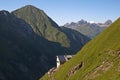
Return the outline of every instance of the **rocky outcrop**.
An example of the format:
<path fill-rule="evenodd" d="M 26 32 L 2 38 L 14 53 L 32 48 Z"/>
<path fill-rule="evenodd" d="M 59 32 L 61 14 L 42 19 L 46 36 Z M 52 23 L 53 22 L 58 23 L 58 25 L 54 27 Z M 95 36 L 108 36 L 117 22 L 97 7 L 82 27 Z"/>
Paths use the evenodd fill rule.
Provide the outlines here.
<path fill-rule="evenodd" d="M 81 63 L 77 65 L 70 70 L 67 75 L 67 77 L 69 77 L 76 73 L 81 67 L 82 69 L 83 63 L 82 61 Z"/>
<path fill-rule="evenodd" d="M 107 71 L 113 66 L 113 62 L 109 62 L 106 60 L 102 62 L 101 65 L 97 66 L 95 69 L 90 72 L 85 76 L 84 80 L 93 79 L 99 76 Z"/>

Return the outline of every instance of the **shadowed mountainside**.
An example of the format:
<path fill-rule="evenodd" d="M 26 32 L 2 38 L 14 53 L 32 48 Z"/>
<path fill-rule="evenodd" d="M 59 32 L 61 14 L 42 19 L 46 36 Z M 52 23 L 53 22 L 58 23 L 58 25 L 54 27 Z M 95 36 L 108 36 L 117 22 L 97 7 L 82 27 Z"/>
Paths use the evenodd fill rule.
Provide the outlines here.
<path fill-rule="evenodd" d="M 71 43 L 73 44 L 75 42 L 72 42 L 72 38 L 70 39 L 66 33 L 53 21 L 48 17 L 46 15 L 44 12 L 32 6 L 27 6 L 15 11 L 11 13 L 10 13 L 7 11 L 0 11 L 0 80 L 37 80 L 39 76 L 40 77 L 51 68 L 54 66 L 55 66 L 55 61 L 56 55 L 71 54 L 73 54 L 79 50 L 86 42 L 90 40 L 90 39 L 84 36 L 82 37 L 84 41 L 80 41 L 79 40 L 78 45 L 74 44 L 75 45 L 79 47 L 77 49 L 73 48 L 75 47 L 72 48 Z M 17 14 L 24 17 L 25 19 L 21 18 L 23 17 L 18 17 Z M 82 44 L 80 47 L 79 44 Z"/>
<path fill-rule="evenodd" d="M 24 21 L 15 17 L 14 15 L 9 13 L 10 12 L 4 11 L 0 11 L 0 79 L 3 80 L 9 80 L 7 79 L 14 80 L 31 80 L 36 79 L 40 76 L 41 76 L 50 68 L 55 65 L 55 55 L 61 54 L 65 54 L 67 51 L 67 49 L 61 46 L 59 43 L 51 42 L 47 40 L 42 37 L 41 37 L 34 33 L 34 32 L 29 24 L 28 24 Z"/>

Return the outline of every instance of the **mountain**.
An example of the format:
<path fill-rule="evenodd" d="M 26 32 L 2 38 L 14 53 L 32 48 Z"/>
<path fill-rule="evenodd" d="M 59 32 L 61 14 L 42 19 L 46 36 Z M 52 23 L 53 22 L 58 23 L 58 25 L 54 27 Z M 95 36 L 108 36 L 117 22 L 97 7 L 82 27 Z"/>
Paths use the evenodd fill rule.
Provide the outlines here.
<path fill-rule="evenodd" d="M 0 11 L 0 80 L 36 80 L 40 77 L 44 75 L 48 70 L 56 65 L 55 61 L 56 57 L 56 55 L 73 54 L 75 53 L 82 48 L 82 46 L 90 40 L 89 38 L 85 36 L 80 33 L 78 34 L 78 38 L 76 33 L 74 35 L 74 31 L 70 31 L 73 36 L 74 37 L 70 37 L 70 35 L 65 31 L 61 28 L 51 19 L 41 10 L 33 6 L 29 5 L 12 12 L 13 13 L 8 13 L 10 12 L 3 10 L 4 11 Z"/>
<path fill-rule="evenodd" d="M 55 22 L 49 17 L 44 13 L 44 11 L 37 8 L 31 5 L 26 5 L 28 6 L 23 7 L 12 12 L 13 14 L 19 18 L 24 20 L 29 24 L 33 27 L 32 28 L 37 35 L 38 33 L 38 35 L 43 37 L 49 40 L 54 42 L 58 42 L 64 47 L 70 47 L 70 42 L 66 35 L 65 35 Z"/>
<path fill-rule="evenodd" d="M 67 28 L 63 26 L 61 28 L 65 34 L 66 34 L 68 38 L 71 42 L 71 47 L 69 48 L 71 52 L 72 51 L 74 54 L 76 49 L 76 52 L 80 50 L 82 45 L 83 47 L 89 40 L 90 42 L 90 39 L 86 37 L 86 36 L 75 30 L 68 28 Z"/>
<path fill-rule="evenodd" d="M 0 11 L 0 80 L 36 80 L 36 79 L 44 74 L 50 68 L 56 63 L 53 62 L 55 58 L 56 53 L 57 54 L 66 54 L 64 53 L 68 50 L 67 49 L 62 47 L 59 43 L 51 42 L 35 34 L 30 25 L 23 20 L 18 18 L 14 15 L 10 13 L 7 11 Z M 54 58 L 51 58 L 52 57 Z"/>
<path fill-rule="evenodd" d="M 57 42 L 61 44 L 61 46 L 66 47 L 64 48 L 69 48 L 70 53 L 72 50 L 72 53 L 74 53 L 81 49 L 81 48 L 84 44 L 90 40 L 89 38 L 85 36 L 79 37 L 80 38 L 84 39 L 82 40 L 84 41 L 79 40 L 81 39 L 77 40 L 77 44 L 76 45 L 73 41 L 74 38 L 73 37 L 69 37 L 68 38 L 69 34 L 66 34 L 65 31 L 62 30 L 51 18 L 46 15 L 44 11 L 37 8 L 31 5 L 26 5 L 28 6 L 23 7 L 12 12 L 12 14 L 13 14 L 17 17 L 24 20 L 26 22 L 31 25 L 32 28 L 36 34 L 43 37 L 48 40 L 53 42 Z M 77 50 L 76 48 L 77 46 Z"/>
<path fill-rule="evenodd" d="M 49 77 L 47 74 L 39 80 L 50 80 L 50 78 L 53 78 L 55 80 L 120 80 L 120 62 L 120 36 L 119 38 L 120 30 L 120 18 L 117 20 L 112 24 L 105 30 L 102 33 L 92 40 L 87 44 L 70 60 L 64 64 L 60 66 L 60 68 L 53 74 L 50 75 L 53 77 Z"/>
<path fill-rule="evenodd" d="M 100 27 L 103 28 L 101 27 L 105 27 L 105 28 L 109 26 L 111 23 L 112 25 L 112 21 L 110 20 L 108 20 L 103 23 L 94 23 L 96 24 Z"/>
<path fill-rule="evenodd" d="M 108 20 L 103 24 L 108 25 L 112 24 L 112 21 L 110 20 Z"/>
<path fill-rule="evenodd" d="M 104 23 L 90 23 L 82 19 L 83 20 L 78 21 L 77 23 L 73 22 L 69 23 L 66 23 L 64 26 L 68 28 L 71 28 L 78 31 L 83 34 L 90 38 L 94 38 L 96 36 L 101 32 L 113 22 L 110 20 L 108 20 Z"/>

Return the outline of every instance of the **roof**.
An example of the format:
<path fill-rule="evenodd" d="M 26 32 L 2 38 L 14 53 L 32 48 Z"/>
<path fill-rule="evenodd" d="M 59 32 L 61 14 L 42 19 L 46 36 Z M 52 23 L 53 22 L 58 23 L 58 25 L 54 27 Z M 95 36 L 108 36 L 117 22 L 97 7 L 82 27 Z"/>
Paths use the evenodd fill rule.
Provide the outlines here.
<path fill-rule="evenodd" d="M 57 55 L 59 56 L 55 56 L 59 59 L 60 63 L 64 63 L 64 62 L 68 61 L 68 58 L 72 58 L 73 55 Z"/>
<path fill-rule="evenodd" d="M 66 60 L 64 56 L 65 55 L 60 55 L 62 56 L 57 56 L 58 60 L 59 58 L 60 63 L 66 62 Z"/>

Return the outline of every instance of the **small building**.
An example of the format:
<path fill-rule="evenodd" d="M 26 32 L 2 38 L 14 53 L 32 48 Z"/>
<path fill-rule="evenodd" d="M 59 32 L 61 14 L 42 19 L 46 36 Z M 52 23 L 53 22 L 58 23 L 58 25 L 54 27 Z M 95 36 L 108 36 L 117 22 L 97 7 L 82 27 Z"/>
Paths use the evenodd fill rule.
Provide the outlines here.
<path fill-rule="evenodd" d="M 60 55 L 56 56 L 56 62 L 57 68 L 62 64 L 63 64 L 73 57 L 73 55 Z"/>

